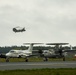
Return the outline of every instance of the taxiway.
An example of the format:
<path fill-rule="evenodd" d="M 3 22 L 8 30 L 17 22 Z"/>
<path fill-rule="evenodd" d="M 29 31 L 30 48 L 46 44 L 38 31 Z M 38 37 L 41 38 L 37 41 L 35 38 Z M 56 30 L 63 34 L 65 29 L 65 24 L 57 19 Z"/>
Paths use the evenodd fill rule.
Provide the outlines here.
<path fill-rule="evenodd" d="M 0 62 L 0 70 L 9 70 L 22 69 L 34 69 L 47 68 L 76 68 L 76 61 L 49 61 L 47 62 Z"/>

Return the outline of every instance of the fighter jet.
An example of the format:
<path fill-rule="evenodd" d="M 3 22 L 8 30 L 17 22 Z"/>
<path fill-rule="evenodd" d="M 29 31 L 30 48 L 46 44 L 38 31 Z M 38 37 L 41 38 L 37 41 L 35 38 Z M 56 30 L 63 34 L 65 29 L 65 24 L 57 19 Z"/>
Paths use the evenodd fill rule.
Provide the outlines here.
<path fill-rule="evenodd" d="M 18 26 L 19 27 L 15 27 L 13 28 L 13 32 L 16 32 L 14 33 L 18 32 L 22 32 L 26 31 L 24 26 L 23 28 Z"/>

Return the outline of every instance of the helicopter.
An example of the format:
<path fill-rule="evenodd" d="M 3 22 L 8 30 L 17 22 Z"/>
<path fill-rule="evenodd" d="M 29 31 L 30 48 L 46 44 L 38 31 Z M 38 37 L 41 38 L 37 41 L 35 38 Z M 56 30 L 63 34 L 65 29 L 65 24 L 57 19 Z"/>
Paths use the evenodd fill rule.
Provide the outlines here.
<path fill-rule="evenodd" d="M 14 33 L 18 32 L 22 32 L 26 31 L 24 26 L 23 28 L 18 26 L 19 27 L 15 27 L 13 28 L 13 32 L 16 32 Z"/>

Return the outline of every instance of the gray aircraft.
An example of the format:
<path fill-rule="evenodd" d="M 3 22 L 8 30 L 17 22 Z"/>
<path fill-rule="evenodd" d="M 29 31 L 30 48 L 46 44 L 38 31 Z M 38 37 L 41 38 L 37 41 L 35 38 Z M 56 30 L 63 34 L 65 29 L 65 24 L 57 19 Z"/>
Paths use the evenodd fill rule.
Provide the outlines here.
<path fill-rule="evenodd" d="M 14 33 L 18 32 L 22 32 L 26 31 L 24 26 L 23 28 L 18 26 L 19 27 L 15 27 L 13 28 L 13 32 L 16 32 Z"/>
<path fill-rule="evenodd" d="M 74 50 L 68 49 L 68 50 L 63 48 L 62 45 L 66 45 L 70 43 L 48 43 L 45 45 L 55 45 L 54 49 L 44 50 L 43 49 L 42 57 L 44 57 L 44 61 L 48 61 L 48 58 L 63 58 L 63 61 L 65 61 L 65 56 L 67 56 L 67 52 L 75 52 L 76 50 Z"/>

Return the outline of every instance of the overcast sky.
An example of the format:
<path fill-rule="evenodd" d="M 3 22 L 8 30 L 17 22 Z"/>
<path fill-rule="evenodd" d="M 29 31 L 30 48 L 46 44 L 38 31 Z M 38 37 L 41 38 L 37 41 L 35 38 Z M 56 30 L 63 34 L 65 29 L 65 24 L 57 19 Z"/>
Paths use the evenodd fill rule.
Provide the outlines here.
<path fill-rule="evenodd" d="M 72 44 L 70 45 L 75 45 L 76 47 L 76 0 L 0 0 L 0 46 L 8 46 L 19 45 L 23 45 L 23 43 L 32 42 L 36 42 L 49 43 L 47 42 L 52 43 L 57 43 L 55 42 L 59 43 L 64 42 Z M 16 26 L 25 27 L 26 31 L 27 32 L 18 33 L 14 33 L 12 30 L 13 27 L 18 27 Z"/>

